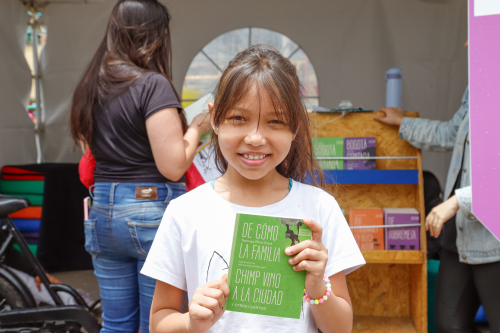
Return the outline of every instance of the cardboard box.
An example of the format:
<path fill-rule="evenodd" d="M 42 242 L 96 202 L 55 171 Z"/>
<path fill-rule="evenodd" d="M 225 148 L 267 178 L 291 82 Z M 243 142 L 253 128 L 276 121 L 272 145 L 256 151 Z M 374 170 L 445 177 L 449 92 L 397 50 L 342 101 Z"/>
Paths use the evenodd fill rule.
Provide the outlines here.
<path fill-rule="evenodd" d="M 344 157 L 372 157 L 376 156 L 375 137 L 354 137 L 352 138 L 344 138 Z M 344 165 L 344 170 L 376 170 L 376 160 L 345 160 Z"/>
<path fill-rule="evenodd" d="M 385 233 L 385 244 L 387 250 L 420 250 L 420 226 L 414 227 L 386 228 Z M 384 208 L 384 220 L 386 225 L 413 224 L 420 223 L 420 214 L 415 208 Z"/>
<path fill-rule="evenodd" d="M 361 250 L 385 250 L 384 241 L 384 228 L 364 228 L 362 229 L 351 229 L 358 245 Z M 349 226 L 375 226 L 384 224 L 383 215 L 383 209 L 350 209 L 349 214 Z"/>

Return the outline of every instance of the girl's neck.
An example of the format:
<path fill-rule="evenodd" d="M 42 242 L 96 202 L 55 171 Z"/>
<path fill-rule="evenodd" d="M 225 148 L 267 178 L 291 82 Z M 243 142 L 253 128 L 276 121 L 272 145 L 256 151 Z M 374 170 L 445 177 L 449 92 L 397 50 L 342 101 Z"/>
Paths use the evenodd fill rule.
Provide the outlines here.
<path fill-rule="evenodd" d="M 254 180 L 248 179 L 244 177 L 236 170 L 229 165 L 226 173 L 215 182 L 214 189 L 222 198 L 231 203 L 248 207 L 262 207 L 276 203 L 284 199 L 289 194 L 289 180 L 278 173 L 275 169 L 260 179 Z"/>

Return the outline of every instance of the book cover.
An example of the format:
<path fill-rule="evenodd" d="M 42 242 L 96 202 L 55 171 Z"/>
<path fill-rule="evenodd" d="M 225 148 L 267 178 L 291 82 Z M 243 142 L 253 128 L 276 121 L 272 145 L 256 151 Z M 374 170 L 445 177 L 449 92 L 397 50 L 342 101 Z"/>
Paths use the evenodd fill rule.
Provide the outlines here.
<path fill-rule="evenodd" d="M 242 214 L 237 214 L 235 224 L 228 277 L 227 281 L 230 289 L 230 294 L 225 306 L 226 310 L 248 313 L 299 319 L 303 302 L 303 296 L 306 271 L 297 272 L 293 270 L 293 266 L 288 263 L 289 256 L 284 252 L 287 247 L 312 238 L 312 231 L 304 224 L 302 219 Z"/>
<path fill-rule="evenodd" d="M 344 157 L 344 139 L 341 137 L 314 137 L 312 139 L 314 155 L 317 157 Z M 344 160 L 318 160 L 320 167 L 324 170 L 344 170 Z"/>
<path fill-rule="evenodd" d="M 376 142 L 375 137 L 356 137 L 352 138 L 344 138 L 344 157 L 376 157 L 376 152 L 375 144 Z M 376 170 L 376 160 L 345 160 L 344 165 L 345 170 Z"/>
<path fill-rule="evenodd" d="M 383 228 L 364 228 L 362 229 L 351 229 L 355 239 L 361 251 L 362 250 L 385 250 L 384 241 L 384 232 Z M 370 226 L 383 225 L 383 213 L 382 209 L 350 209 L 349 214 L 349 226 Z"/>
<path fill-rule="evenodd" d="M 414 227 L 388 228 L 386 230 L 386 250 L 420 250 L 420 226 Z M 384 208 L 384 220 L 387 225 L 412 224 L 420 223 L 420 214 L 415 208 Z"/>

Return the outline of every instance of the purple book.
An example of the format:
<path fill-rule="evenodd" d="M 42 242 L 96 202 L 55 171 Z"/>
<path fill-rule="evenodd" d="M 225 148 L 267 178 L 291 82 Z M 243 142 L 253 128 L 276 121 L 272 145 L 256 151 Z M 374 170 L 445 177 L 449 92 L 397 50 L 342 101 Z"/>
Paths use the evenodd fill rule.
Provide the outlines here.
<path fill-rule="evenodd" d="M 376 156 L 375 137 L 355 137 L 351 138 L 344 138 L 344 157 L 372 157 Z M 344 163 L 344 170 L 372 170 L 376 169 L 376 160 L 350 160 L 346 159 Z"/>
<path fill-rule="evenodd" d="M 420 229 L 419 225 L 414 227 L 390 228 L 386 228 L 385 233 L 386 250 L 420 250 Z M 416 224 L 420 223 L 420 214 L 416 209 L 410 208 L 384 208 L 384 223 L 387 225 L 412 224 Z"/>

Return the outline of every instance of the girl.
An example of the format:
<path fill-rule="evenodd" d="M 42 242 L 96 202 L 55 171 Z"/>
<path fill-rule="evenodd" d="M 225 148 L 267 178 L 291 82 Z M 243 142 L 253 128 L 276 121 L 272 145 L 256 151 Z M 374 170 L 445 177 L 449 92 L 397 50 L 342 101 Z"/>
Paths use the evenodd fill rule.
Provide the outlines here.
<path fill-rule="evenodd" d="M 202 186 L 171 203 L 167 209 L 155 240 L 141 273 L 157 279 L 150 320 L 152 332 L 317 332 L 317 326 L 324 332 L 350 332 L 352 324 L 352 308 L 344 276 L 365 263 L 335 199 L 318 187 L 322 185 L 321 171 L 319 184 L 315 182 L 316 187 L 301 183 L 319 167 L 313 158 L 307 112 L 301 100 L 300 85 L 294 65 L 276 50 L 266 45 L 256 45 L 238 54 L 223 73 L 217 88 L 214 104 L 210 106 L 210 115 L 214 133 L 216 161 L 223 175 L 214 182 Z M 325 295 L 326 287 L 323 277 L 328 275 L 333 296 L 318 306 L 304 303 L 304 310 L 300 320 L 225 311 L 223 307 L 230 293 L 226 279 L 236 212 L 263 215 L 307 217 L 303 222 L 313 230 L 312 240 L 300 242 L 286 249 L 285 253 L 290 256 L 289 262 L 296 271 L 306 270 L 305 290 L 310 298 L 317 299 Z M 190 302 L 189 313 L 181 314 L 184 291 L 188 292 Z"/>
<path fill-rule="evenodd" d="M 166 207 L 170 201 L 186 192 L 184 174 L 192 162 L 200 136 L 211 129 L 208 121 L 200 126 L 200 118 L 194 120 L 193 125 L 188 128 L 177 94 L 171 83 L 171 53 L 169 28 L 170 16 L 166 8 L 156 0 L 119 0 L 113 9 L 105 36 L 74 94 L 71 112 L 71 127 L 74 140 L 81 143 L 85 150 L 90 148 L 95 158 L 94 185 L 92 209 L 84 225 L 86 250 L 93 256 L 93 264 L 100 288 L 103 310 L 103 332 L 137 332 L 140 324 L 141 332 L 147 333 L 149 328 L 149 314 L 155 286 L 155 280 L 139 274 L 155 235 Z"/>

